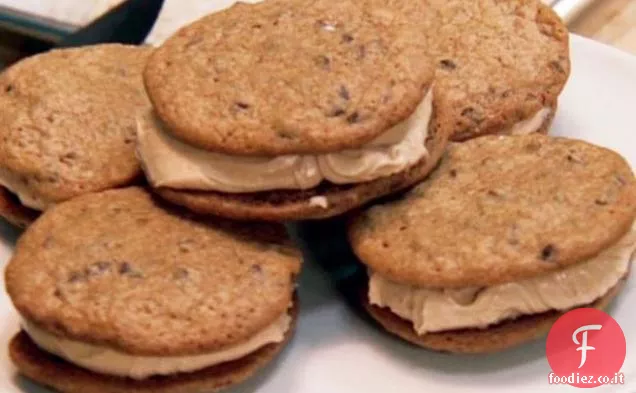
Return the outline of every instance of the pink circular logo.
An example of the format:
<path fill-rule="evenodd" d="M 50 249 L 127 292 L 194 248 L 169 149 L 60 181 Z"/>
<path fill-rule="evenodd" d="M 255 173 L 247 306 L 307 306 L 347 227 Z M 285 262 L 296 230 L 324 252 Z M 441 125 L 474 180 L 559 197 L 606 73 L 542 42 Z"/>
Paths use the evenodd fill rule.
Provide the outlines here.
<path fill-rule="evenodd" d="M 626 356 L 626 341 L 624 333 L 619 325 L 611 316 L 600 310 L 588 308 L 572 310 L 559 318 L 549 332 L 546 345 L 546 355 L 553 372 L 550 376 L 550 383 L 560 383 L 582 388 L 590 388 L 608 384 L 622 383 L 622 377 L 619 373 Z"/>

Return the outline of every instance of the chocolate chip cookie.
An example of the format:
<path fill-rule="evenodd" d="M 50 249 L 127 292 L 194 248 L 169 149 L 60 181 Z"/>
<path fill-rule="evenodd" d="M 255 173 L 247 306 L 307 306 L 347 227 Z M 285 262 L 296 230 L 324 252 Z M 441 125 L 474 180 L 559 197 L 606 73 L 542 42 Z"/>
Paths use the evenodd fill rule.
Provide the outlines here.
<path fill-rule="evenodd" d="M 22 319 L 22 332 L 13 339 L 10 348 L 11 358 L 23 374 L 44 385 L 66 393 L 107 392 L 191 392 L 212 391 L 238 383 L 272 360 L 291 336 L 295 326 L 296 304 L 293 294 L 301 256 L 287 239 L 284 227 L 266 224 L 240 224 L 219 219 L 203 220 L 164 206 L 141 188 L 127 188 L 82 196 L 48 209 L 21 237 L 6 271 L 6 289 Z"/>
<path fill-rule="evenodd" d="M 436 164 L 446 144 L 449 129 L 440 127 L 434 117 L 435 93 L 433 86 L 435 66 L 426 49 L 426 40 L 419 39 L 419 23 L 406 15 L 418 6 L 412 2 L 383 3 L 374 1 L 351 2 L 275 0 L 256 4 L 239 4 L 204 18 L 180 30 L 153 54 L 144 75 L 146 86 L 155 110 L 141 117 L 138 133 L 138 150 L 148 179 L 159 195 L 199 213 L 220 215 L 236 219 L 256 219 L 277 221 L 322 218 L 337 215 L 379 197 L 407 188 L 425 177 Z"/>
<path fill-rule="evenodd" d="M 369 269 L 370 281 L 364 298 L 370 311 L 387 329 L 423 346 L 458 352 L 481 352 L 501 349 L 518 344 L 544 331 L 545 324 L 572 308 L 607 304 L 615 295 L 628 275 L 632 255 L 636 249 L 636 181 L 628 163 L 615 152 L 577 140 L 533 134 L 522 136 L 487 136 L 451 146 L 441 164 L 428 179 L 396 201 L 373 207 L 356 217 L 350 228 L 350 237 L 355 253 Z M 506 338 L 498 344 L 492 341 L 498 331 Z"/>
<path fill-rule="evenodd" d="M 135 129 L 137 112 L 151 107 L 143 88 L 142 71 L 151 52 L 149 48 L 107 44 L 71 49 L 55 50 L 25 59 L 5 71 L 0 77 L 0 183 L 2 189 L 0 213 L 10 221 L 23 226 L 31 222 L 35 215 L 55 204 L 86 193 L 129 185 L 142 177 L 141 168 L 135 154 Z"/>

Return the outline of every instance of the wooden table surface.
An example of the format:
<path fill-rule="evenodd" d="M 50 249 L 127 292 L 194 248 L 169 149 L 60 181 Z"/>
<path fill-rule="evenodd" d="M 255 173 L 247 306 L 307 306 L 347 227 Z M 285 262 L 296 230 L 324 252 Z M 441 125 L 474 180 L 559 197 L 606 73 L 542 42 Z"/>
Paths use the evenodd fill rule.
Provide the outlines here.
<path fill-rule="evenodd" d="M 636 55 L 636 0 L 600 0 L 596 2 L 570 25 L 570 30 L 574 33 L 589 37 L 608 44 L 612 45 Z"/>

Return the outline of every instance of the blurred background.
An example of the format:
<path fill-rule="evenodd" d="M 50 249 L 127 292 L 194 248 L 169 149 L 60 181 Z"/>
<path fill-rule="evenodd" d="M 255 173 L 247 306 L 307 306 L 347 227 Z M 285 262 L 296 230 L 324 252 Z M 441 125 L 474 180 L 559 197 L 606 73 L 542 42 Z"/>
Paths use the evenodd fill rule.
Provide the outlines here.
<path fill-rule="evenodd" d="M 0 0 L 0 68 L 30 54 L 51 46 L 66 35 L 87 24 L 125 0 Z M 636 0 L 543 0 L 564 17 L 572 32 L 588 37 L 636 54 Z M 216 0 L 166 0 L 156 25 L 147 40 L 151 43 L 159 43 L 181 26 L 207 13 L 215 7 Z M 253 3 L 259 0 L 246 0 Z"/>

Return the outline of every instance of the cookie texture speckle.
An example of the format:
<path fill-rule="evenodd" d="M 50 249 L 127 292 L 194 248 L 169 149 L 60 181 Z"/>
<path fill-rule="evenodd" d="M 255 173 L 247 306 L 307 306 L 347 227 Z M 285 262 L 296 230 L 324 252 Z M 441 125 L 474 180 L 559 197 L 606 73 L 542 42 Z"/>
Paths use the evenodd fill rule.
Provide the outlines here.
<path fill-rule="evenodd" d="M 0 186 L 0 217 L 4 218 L 9 223 L 20 228 L 25 228 L 31 224 L 39 216 L 39 212 L 26 207 L 21 204 L 17 197 L 4 188 Z"/>
<path fill-rule="evenodd" d="M 496 134 L 509 129 L 513 124 L 531 117 L 542 108 L 553 107 L 569 76 L 570 68 L 568 33 L 566 27 L 551 8 L 535 0 L 430 0 L 419 2 L 429 10 L 420 15 L 423 34 L 428 40 L 427 47 L 432 58 L 436 59 L 437 73 L 436 84 L 439 103 L 438 114 L 453 130 L 452 140 L 459 141 L 487 134 Z"/>
<path fill-rule="evenodd" d="M 145 86 L 158 114 L 174 135 L 195 146 L 228 154 L 249 155 L 315 154 L 359 147 L 408 117 L 424 98 L 434 76 L 435 64 L 429 58 L 425 40 L 421 36 L 418 21 L 407 16 L 419 7 L 416 2 L 398 1 L 390 3 L 366 0 L 360 2 L 319 0 L 274 0 L 255 4 L 239 3 L 228 9 L 208 16 L 181 30 L 156 51 L 145 70 Z"/>
<path fill-rule="evenodd" d="M 0 174 L 10 176 L 39 199 L 53 204 L 81 194 L 127 185 L 141 176 L 141 169 L 135 154 L 135 117 L 138 111 L 149 108 L 150 104 L 144 91 L 142 72 L 151 49 L 118 45 L 99 45 L 73 49 L 56 50 L 25 59 L 5 71 L 0 77 Z"/>
<path fill-rule="evenodd" d="M 200 220 L 178 211 L 164 208 L 143 189 L 129 188 L 86 195 L 58 205 L 44 213 L 21 237 L 5 274 L 7 292 L 21 315 L 50 332 L 68 338 L 112 348 L 132 355 L 169 356 L 200 354 L 240 344 L 278 319 L 291 305 L 295 277 L 299 270 L 300 254 L 289 244 L 284 227 L 265 224 L 240 224 L 219 219 Z"/>
<path fill-rule="evenodd" d="M 451 146 L 439 167 L 428 179 L 397 201 L 371 208 L 358 217 L 350 228 L 350 237 L 355 252 L 371 269 L 389 279 L 400 283 L 433 287 L 485 286 L 514 281 L 559 269 L 591 257 L 614 243 L 628 231 L 636 216 L 636 181 L 628 163 L 615 152 L 577 140 L 548 137 L 536 134 L 524 136 L 487 136 Z"/>
<path fill-rule="evenodd" d="M 456 353 L 479 354 L 497 352 L 546 336 L 552 326 L 565 312 L 552 311 L 540 314 L 525 316 L 484 329 L 467 329 L 428 334 L 421 336 L 416 333 L 411 323 L 394 314 L 390 310 L 372 305 L 365 299 L 362 303 L 371 316 L 386 330 L 409 342 L 419 346 L 437 351 Z M 583 307 L 588 308 L 606 309 L 612 301 L 620 292 L 625 285 L 627 278 L 625 278 L 603 296 L 593 303 Z"/>
<path fill-rule="evenodd" d="M 210 393 L 219 391 L 244 381 L 272 361 L 291 339 L 295 326 L 298 311 L 296 307 L 291 310 L 293 315 L 293 324 L 287 334 L 284 342 L 276 344 L 270 344 L 243 358 L 204 369 L 195 373 L 158 377 L 142 381 L 108 376 L 94 373 L 78 367 L 42 351 L 33 343 L 26 333 L 22 332 L 13 338 L 9 346 L 9 356 L 23 374 L 37 382 L 65 393 L 128 393 L 132 392 L 145 393 Z"/>
<path fill-rule="evenodd" d="M 337 216 L 381 197 L 408 189 L 422 180 L 434 169 L 443 153 L 448 139 L 447 129 L 442 129 L 433 118 L 426 143 L 429 154 L 409 170 L 390 176 L 368 182 L 349 185 L 337 185 L 325 182 L 313 189 L 302 191 L 281 190 L 269 192 L 239 194 L 187 191 L 162 188 L 154 190 L 162 198 L 201 214 L 212 214 L 239 220 L 291 221 L 301 219 L 319 219 Z M 325 198 L 327 207 L 310 203 L 313 197 Z"/>

